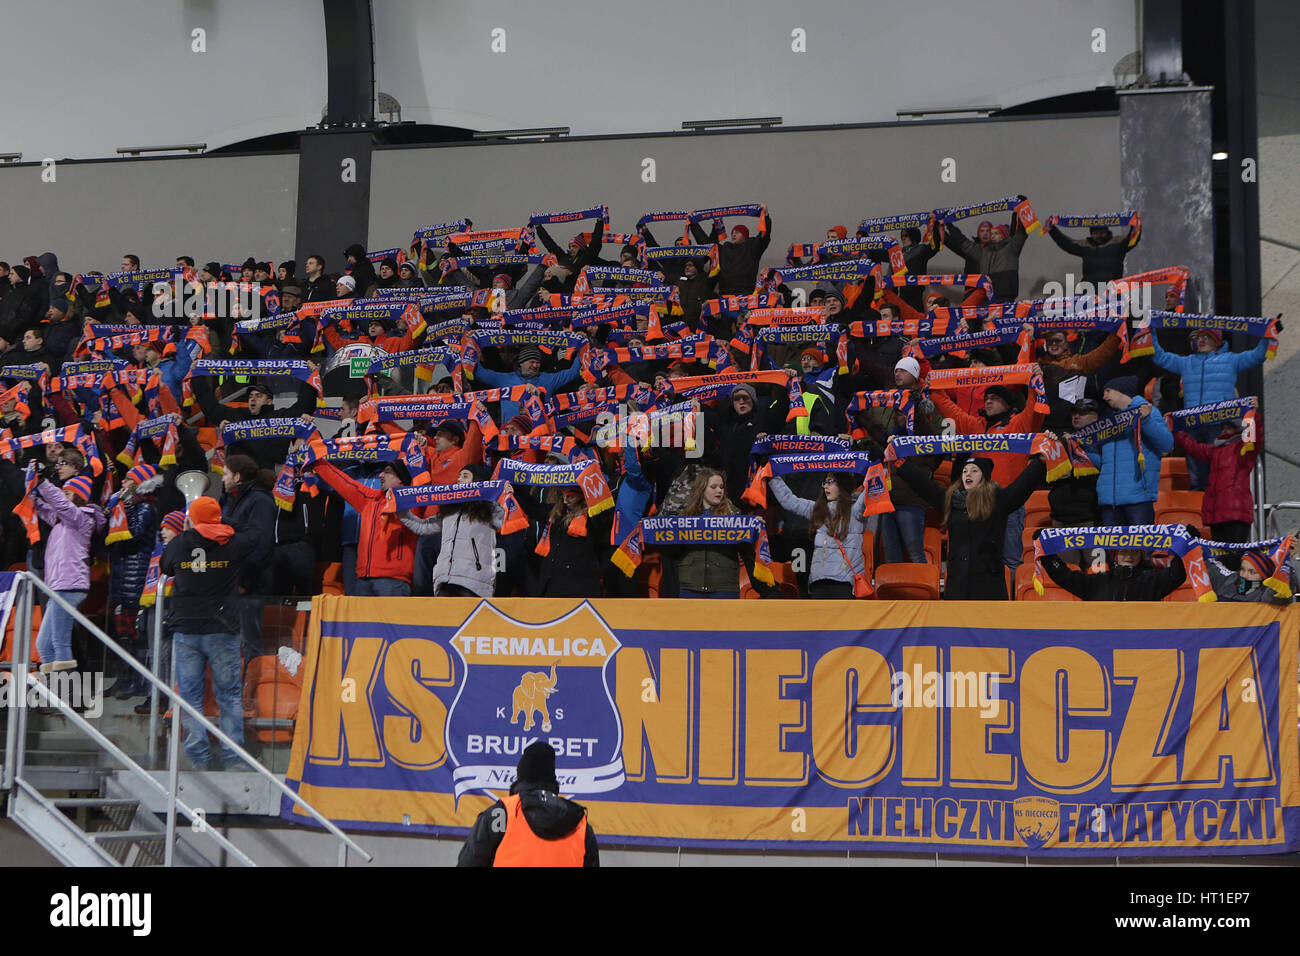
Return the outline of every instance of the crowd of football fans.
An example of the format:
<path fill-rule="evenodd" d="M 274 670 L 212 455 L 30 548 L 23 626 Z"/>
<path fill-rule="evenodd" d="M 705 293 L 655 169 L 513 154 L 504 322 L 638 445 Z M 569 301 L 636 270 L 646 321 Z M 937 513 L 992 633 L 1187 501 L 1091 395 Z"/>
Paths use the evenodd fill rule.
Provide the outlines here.
<path fill-rule="evenodd" d="M 1154 525 L 1175 492 L 1205 492 L 1190 537 L 1228 544 L 1250 542 L 1255 518 L 1249 478 L 1263 441 L 1255 414 L 1178 428 L 1171 413 L 1236 400 L 1240 374 L 1265 360 L 1267 338 L 1236 351 L 1217 327 L 1147 329 L 1139 316 L 1112 323 L 1044 324 L 1042 302 L 1020 298 L 1019 255 L 1038 223 L 1017 209 L 1006 226 L 983 221 L 970 238 L 941 210 L 888 233 L 829 224 L 824 237 L 794 237 L 783 259 L 766 208 L 737 207 L 710 217 L 659 213 L 618 234 L 603 209 L 531 218 L 526 226 L 476 231 L 468 220 L 422 229 L 408 246 L 368 253 L 362 245 L 296 262 L 202 263 L 185 255 L 148 274 L 131 254 L 111 273 L 101 261 L 62 266 L 54 252 L 0 265 L 0 487 L 6 567 L 28 566 L 71 602 L 101 611 L 114 638 L 141 648 L 162 544 L 183 531 L 195 481 L 219 474 L 222 523 L 258 536 L 240 576 L 247 597 L 315 594 L 574 597 L 889 597 L 890 565 L 933 566 L 934 597 L 998 600 L 1018 597 L 1039 528 Z M 1100 557 L 1085 550 L 1037 557 L 1058 586 L 1084 599 L 1160 599 L 1188 586 L 1180 556 L 1126 549 Z M 1072 238 L 1051 218 L 1043 231 L 1061 248 L 1060 276 L 1077 268 L 1098 291 L 1125 277 L 1125 256 L 1139 239 L 1140 221 Z M 1205 564 L 1220 600 L 1279 600 L 1282 546 L 1219 552 Z M 902 453 L 902 436 L 1034 436 L 1012 452 Z M 43 660 L 71 663 L 71 618 L 54 608 L 37 644 Z M 1157 272 L 1156 308 L 1193 313 L 1185 272 Z M 1076 432 L 1131 411 L 1123 430 L 1054 458 Z M 758 516 L 730 538 L 688 518 Z M 245 656 L 261 653 L 257 610 L 242 616 Z M 670 539 L 641 531 L 646 518 L 696 532 Z M 927 340 L 984 335 L 969 348 L 927 349 Z M 967 385 L 949 372 L 984 367 L 996 383 Z M 401 495 L 456 486 L 457 499 Z M 127 697 L 144 686 L 124 678 Z"/>

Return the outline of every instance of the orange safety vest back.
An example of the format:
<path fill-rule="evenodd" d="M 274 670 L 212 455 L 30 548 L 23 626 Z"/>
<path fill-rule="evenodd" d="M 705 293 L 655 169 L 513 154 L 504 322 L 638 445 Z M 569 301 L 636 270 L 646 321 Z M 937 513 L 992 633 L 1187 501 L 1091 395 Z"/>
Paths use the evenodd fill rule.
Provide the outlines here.
<path fill-rule="evenodd" d="M 582 867 L 584 863 L 587 820 L 585 812 L 580 822 L 571 833 L 557 840 L 544 839 L 534 833 L 524 817 L 519 794 L 512 794 L 501 799 L 506 811 L 506 829 L 494 859 L 493 867 Z"/>

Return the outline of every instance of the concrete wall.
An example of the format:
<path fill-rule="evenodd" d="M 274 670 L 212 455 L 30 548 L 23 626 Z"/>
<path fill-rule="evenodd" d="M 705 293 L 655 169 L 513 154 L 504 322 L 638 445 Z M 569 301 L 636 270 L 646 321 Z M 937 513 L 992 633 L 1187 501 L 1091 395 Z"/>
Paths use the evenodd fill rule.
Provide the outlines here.
<path fill-rule="evenodd" d="M 631 231 L 642 212 L 733 203 L 767 202 L 775 233 L 765 265 L 779 264 L 791 242 L 821 241 L 830 225 L 845 224 L 851 234 L 861 218 L 973 203 L 1024 192 L 1042 219 L 1053 213 L 1116 211 L 1122 203 L 1118 116 L 1100 115 L 1077 118 L 896 124 L 871 127 L 720 134 L 688 134 L 534 143 L 376 150 L 373 157 L 369 249 L 407 244 L 418 226 L 468 216 L 478 228 L 503 228 L 524 222 L 531 211 L 573 209 L 607 201 L 615 230 Z M 1030 237 L 1021 260 L 1022 297 L 1078 264 L 1045 238 Z M 960 271 L 962 262 L 946 250 L 932 260 L 934 271 Z M 955 160 L 956 182 L 941 182 L 942 162 Z M 655 161 L 655 182 L 643 182 L 644 160 Z M 667 228 L 654 232 L 660 243 L 671 243 L 675 235 Z M 563 242 L 572 232 L 559 226 L 551 234 Z"/>
<path fill-rule="evenodd" d="M 898 109 L 1013 105 L 1115 83 L 1115 66 L 1137 47 L 1135 0 L 1000 0 L 996 5 L 913 0 L 904 5 L 843 0 L 746 0 L 742 3 L 699 3 L 694 0 L 658 0 L 651 4 L 589 0 L 557 0 L 549 4 L 449 2 L 445 0 L 385 0 L 374 5 L 377 89 L 397 98 L 405 120 L 483 130 L 568 125 L 576 135 L 680 130 L 682 121 L 780 115 L 788 125 L 893 121 Z M 1094 39 L 1094 30 L 1105 30 L 1103 51 Z"/>
<path fill-rule="evenodd" d="M 174 2 L 106 4 L 99 0 L 54 0 L 41 3 L 6 4 L 8 42 L 0 62 L 0 86 L 8 92 L 0 152 L 22 152 L 25 160 L 112 157 L 118 147 L 206 143 L 212 149 L 254 137 L 297 129 L 319 122 L 326 100 L 325 24 L 320 0 L 185 0 Z M 196 49 L 195 29 L 203 29 L 201 52 Z"/>
<path fill-rule="evenodd" d="M 0 203 L 6 222 L 0 259 L 19 264 L 24 256 L 54 251 L 62 267 L 74 272 L 119 271 L 122 254 L 138 254 L 144 268 L 172 267 L 178 255 L 192 255 L 200 266 L 208 260 L 241 261 L 250 254 L 278 262 L 293 257 L 299 159 L 295 153 L 249 156 L 198 156 L 190 158 L 125 160 L 55 164 L 53 182 L 43 181 L 41 166 L 0 167 Z"/>

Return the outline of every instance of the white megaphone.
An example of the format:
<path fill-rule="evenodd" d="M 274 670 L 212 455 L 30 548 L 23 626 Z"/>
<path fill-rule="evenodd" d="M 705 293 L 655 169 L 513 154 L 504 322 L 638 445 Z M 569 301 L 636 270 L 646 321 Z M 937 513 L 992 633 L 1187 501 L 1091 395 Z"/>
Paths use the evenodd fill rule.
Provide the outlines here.
<path fill-rule="evenodd" d="M 178 475 L 175 482 L 177 487 L 184 496 L 187 508 L 193 501 L 207 493 L 209 478 L 208 473 L 198 470 L 191 470 Z"/>

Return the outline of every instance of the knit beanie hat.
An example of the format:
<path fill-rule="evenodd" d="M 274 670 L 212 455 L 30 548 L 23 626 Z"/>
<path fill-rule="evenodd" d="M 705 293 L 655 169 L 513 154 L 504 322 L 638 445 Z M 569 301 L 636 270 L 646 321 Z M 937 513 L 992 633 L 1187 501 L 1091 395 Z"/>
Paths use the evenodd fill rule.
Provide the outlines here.
<path fill-rule="evenodd" d="M 1262 580 L 1268 580 L 1275 573 L 1275 565 L 1271 558 L 1257 553 L 1248 551 L 1242 555 L 1242 566 L 1250 565 L 1259 573 Z"/>
<path fill-rule="evenodd" d="M 558 794 L 559 786 L 555 772 L 555 751 L 547 741 L 538 740 L 525 749 L 517 766 L 517 784 L 528 783 L 537 784 Z"/>
<path fill-rule="evenodd" d="M 63 483 L 62 488 L 65 494 L 73 493 L 79 495 L 84 503 L 90 501 L 93 486 L 92 481 L 89 477 L 79 475 L 71 478 Z"/>

